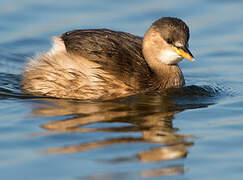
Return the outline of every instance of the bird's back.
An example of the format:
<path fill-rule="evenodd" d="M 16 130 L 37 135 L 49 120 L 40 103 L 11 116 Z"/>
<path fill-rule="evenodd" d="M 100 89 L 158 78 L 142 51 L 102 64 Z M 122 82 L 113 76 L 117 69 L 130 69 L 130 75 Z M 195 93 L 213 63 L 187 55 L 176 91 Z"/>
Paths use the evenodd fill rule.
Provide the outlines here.
<path fill-rule="evenodd" d="M 153 73 L 145 60 L 142 53 L 142 38 L 128 33 L 113 31 L 105 29 L 98 30 L 78 30 L 70 31 L 62 35 L 55 40 L 53 49 L 49 52 L 32 60 L 27 66 L 24 71 L 22 86 L 25 92 L 33 94 L 44 95 L 65 98 L 92 99 L 107 99 L 124 96 L 145 90 L 151 86 L 151 80 Z"/>
<path fill-rule="evenodd" d="M 122 32 L 114 31 L 106 29 L 94 29 L 92 30 L 76 30 L 68 32 L 62 35 L 61 38 L 64 42 L 66 49 L 68 53 L 81 56 L 93 62 L 100 64 L 100 67 L 106 72 L 111 74 L 118 79 L 119 79 L 129 86 L 136 89 L 141 88 L 145 88 L 147 80 L 151 75 L 151 71 L 148 65 L 143 56 L 142 51 L 142 38 L 131 34 Z"/>

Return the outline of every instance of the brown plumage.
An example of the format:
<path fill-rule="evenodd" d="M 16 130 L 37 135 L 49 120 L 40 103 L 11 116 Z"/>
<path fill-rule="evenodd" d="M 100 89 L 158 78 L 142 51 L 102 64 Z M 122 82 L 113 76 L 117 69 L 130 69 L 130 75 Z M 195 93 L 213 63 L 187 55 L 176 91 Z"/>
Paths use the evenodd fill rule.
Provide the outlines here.
<path fill-rule="evenodd" d="M 70 31 L 60 36 L 54 38 L 54 46 L 50 51 L 31 60 L 24 70 L 22 84 L 23 92 L 35 95 L 41 95 L 62 98 L 87 99 L 108 99 L 125 96 L 141 92 L 150 91 L 159 91 L 165 88 L 180 87 L 184 85 L 184 79 L 181 71 L 177 64 L 182 58 L 183 54 L 178 55 L 180 49 L 188 55 L 193 58 L 187 47 L 189 36 L 189 30 L 183 21 L 176 18 L 162 18 L 153 23 L 143 38 L 127 33 L 105 29 L 79 30 Z M 177 48 L 178 53 L 172 48 Z"/>

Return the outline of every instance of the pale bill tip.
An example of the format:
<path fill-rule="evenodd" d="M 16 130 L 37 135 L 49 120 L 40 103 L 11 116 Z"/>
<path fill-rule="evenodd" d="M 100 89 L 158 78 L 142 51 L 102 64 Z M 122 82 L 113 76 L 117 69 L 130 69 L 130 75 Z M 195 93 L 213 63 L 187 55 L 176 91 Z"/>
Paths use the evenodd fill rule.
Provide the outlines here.
<path fill-rule="evenodd" d="M 191 58 L 191 61 L 195 61 L 196 59 L 195 58 Z"/>

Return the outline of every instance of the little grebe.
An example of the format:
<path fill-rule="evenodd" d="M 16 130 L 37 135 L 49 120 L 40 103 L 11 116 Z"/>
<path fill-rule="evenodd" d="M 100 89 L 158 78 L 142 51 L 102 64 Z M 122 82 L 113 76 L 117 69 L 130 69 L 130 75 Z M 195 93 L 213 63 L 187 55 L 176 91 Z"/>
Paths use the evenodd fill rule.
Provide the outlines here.
<path fill-rule="evenodd" d="M 182 72 L 177 64 L 184 58 L 194 61 L 193 54 L 188 50 L 189 30 L 187 25 L 181 20 L 177 18 L 166 17 L 159 19 L 152 24 L 145 34 L 144 38 L 139 37 L 128 33 L 115 31 L 104 29 L 82 30 L 75 30 L 67 32 L 58 37 L 53 38 L 54 43 L 52 49 L 45 54 L 39 55 L 29 62 L 23 71 L 22 88 L 23 92 L 35 95 L 48 96 L 60 98 L 85 99 L 108 99 L 121 97 L 141 92 L 152 91 L 160 91 L 166 88 L 181 87 L 185 84 Z"/>

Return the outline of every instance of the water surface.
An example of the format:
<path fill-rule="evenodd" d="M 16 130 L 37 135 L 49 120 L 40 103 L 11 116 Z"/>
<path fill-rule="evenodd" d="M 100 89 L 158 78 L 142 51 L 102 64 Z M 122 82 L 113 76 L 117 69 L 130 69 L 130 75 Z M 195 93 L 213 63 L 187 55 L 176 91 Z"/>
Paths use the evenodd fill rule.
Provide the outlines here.
<path fill-rule="evenodd" d="M 243 26 L 242 22 L 243 12 L 243 3 L 239 1 L 196 1 L 190 0 L 186 2 L 178 1 L 140 1 L 142 0 L 116 2 L 111 0 L 86 2 L 80 1 L 52 1 L 44 0 L 37 2 L 28 0 L 16 1 L 2 0 L 0 10 L 0 114 L 0 147 L 0 179 L 64 179 L 100 180 L 147 179 L 204 179 L 242 179 L 243 171 L 241 163 L 243 159 L 243 145 L 242 141 L 243 131 L 243 79 L 242 63 L 243 57 Z M 103 102 L 68 100 L 28 96 L 21 93 L 20 86 L 22 68 L 27 61 L 37 53 L 48 50 L 51 46 L 50 37 L 72 29 L 89 28 L 107 28 L 124 31 L 142 36 L 150 24 L 158 18 L 164 16 L 181 17 L 189 26 L 191 31 L 190 48 L 196 58 L 196 62 L 183 61 L 179 64 L 186 78 L 186 87 L 168 91 L 162 94 L 154 93 L 140 94 L 128 97 Z"/>

